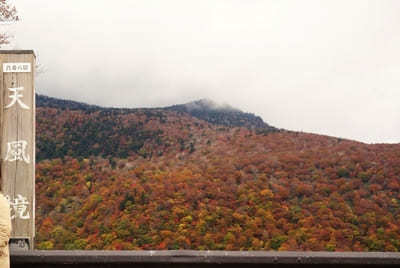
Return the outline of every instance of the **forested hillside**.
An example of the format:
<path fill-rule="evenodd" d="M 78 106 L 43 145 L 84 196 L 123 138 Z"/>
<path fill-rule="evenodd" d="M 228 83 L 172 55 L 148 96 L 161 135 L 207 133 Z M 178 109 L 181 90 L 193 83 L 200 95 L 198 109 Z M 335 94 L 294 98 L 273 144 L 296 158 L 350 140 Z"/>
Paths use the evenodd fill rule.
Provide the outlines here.
<path fill-rule="evenodd" d="M 276 130 L 255 116 L 232 109 L 188 109 L 188 105 L 153 109 L 112 109 L 38 96 L 37 123 L 36 215 L 37 219 L 36 248 L 41 249 L 191 249 L 248 250 L 313 250 L 346 251 L 400 251 L 400 145 L 371 145 L 327 136 Z M 254 125 L 247 122 L 242 118 L 254 118 Z"/>

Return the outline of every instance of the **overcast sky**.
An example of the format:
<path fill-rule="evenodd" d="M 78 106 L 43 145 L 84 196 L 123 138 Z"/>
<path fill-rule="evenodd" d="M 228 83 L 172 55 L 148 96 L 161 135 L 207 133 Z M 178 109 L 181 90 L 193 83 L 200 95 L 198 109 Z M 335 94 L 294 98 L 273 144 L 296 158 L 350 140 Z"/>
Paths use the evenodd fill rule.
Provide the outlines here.
<path fill-rule="evenodd" d="M 330 1 L 312 0 L 239 0 L 155 0 L 137 1 L 131 0 L 91 1 L 17 0 L 16 4 L 21 20 L 15 30 L 16 49 L 34 49 L 46 71 L 37 78 L 37 93 L 106 106 L 123 107 L 149 107 L 166 106 L 206 98 L 233 106 L 260 116 L 268 123 L 279 128 L 324 134 L 374 143 L 383 142 L 400 142 L 400 0 L 334 0 Z"/>

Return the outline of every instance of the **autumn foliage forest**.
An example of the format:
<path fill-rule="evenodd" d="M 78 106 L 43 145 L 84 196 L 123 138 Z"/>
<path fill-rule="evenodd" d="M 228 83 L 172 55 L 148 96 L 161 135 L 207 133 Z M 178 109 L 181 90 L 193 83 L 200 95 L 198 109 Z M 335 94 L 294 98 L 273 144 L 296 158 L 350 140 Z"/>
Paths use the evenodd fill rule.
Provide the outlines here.
<path fill-rule="evenodd" d="M 279 130 L 259 121 L 257 117 L 234 110 L 203 107 L 199 110 L 185 109 L 181 106 L 159 109 L 110 109 L 38 96 L 37 101 L 36 234 L 36 249 L 105 249 L 126 250 L 155 249 L 236 250 L 390 251 L 400 251 L 400 144 L 368 144 L 327 136 Z"/>

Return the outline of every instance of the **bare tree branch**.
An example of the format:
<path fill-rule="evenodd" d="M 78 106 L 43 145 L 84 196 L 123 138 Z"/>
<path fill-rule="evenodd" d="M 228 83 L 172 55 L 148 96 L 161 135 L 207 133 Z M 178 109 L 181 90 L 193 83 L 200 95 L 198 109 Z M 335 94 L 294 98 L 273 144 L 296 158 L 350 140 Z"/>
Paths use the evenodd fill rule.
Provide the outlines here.
<path fill-rule="evenodd" d="M 0 0 L 0 26 L 3 25 L 1 24 L 6 25 L 19 20 L 15 6 L 8 0 Z M 3 27 L 1 30 L 0 28 L 0 46 L 2 45 L 9 44 L 9 39 L 11 38 L 10 34 L 7 33 Z"/>

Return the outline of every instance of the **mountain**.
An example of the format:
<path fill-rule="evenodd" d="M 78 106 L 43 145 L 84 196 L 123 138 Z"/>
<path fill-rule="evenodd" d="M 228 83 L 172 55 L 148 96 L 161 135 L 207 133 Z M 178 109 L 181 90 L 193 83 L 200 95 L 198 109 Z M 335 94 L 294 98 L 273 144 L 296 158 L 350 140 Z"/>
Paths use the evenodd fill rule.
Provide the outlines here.
<path fill-rule="evenodd" d="M 243 127 L 257 129 L 263 129 L 267 131 L 276 131 L 279 130 L 269 125 L 263 121 L 260 117 L 250 113 L 245 113 L 239 110 L 228 105 L 219 105 L 211 100 L 205 99 L 200 100 L 192 102 L 185 104 L 179 105 L 175 105 L 167 108 L 167 109 L 180 112 L 187 113 L 197 118 L 201 119 L 210 123 L 232 127 Z"/>
<path fill-rule="evenodd" d="M 279 130 L 263 122 L 261 118 L 227 106 L 219 108 L 214 102 L 202 100 L 195 102 L 163 108 L 138 108 L 134 109 L 106 108 L 68 100 L 62 100 L 41 95 L 37 95 L 36 100 L 38 111 L 37 159 L 40 160 L 66 156 L 81 157 L 95 156 L 100 155 L 104 157 L 116 157 L 125 158 L 134 153 L 147 154 L 150 158 L 154 153 L 160 154 L 167 149 L 169 142 L 162 135 L 169 132 L 163 126 L 155 127 L 145 126 L 151 121 L 155 124 L 177 125 L 174 123 L 167 123 L 168 119 L 183 120 L 196 124 L 191 131 L 196 131 L 197 126 L 209 123 L 214 127 L 244 127 L 256 130 L 265 134 Z M 195 140 L 179 138 L 179 144 L 182 149 L 189 146 L 194 146 Z M 143 153 L 145 143 L 152 148 L 149 152 Z M 138 120 L 139 116 L 146 120 Z"/>
<path fill-rule="evenodd" d="M 197 118 L 213 124 L 234 127 L 245 127 L 255 129 L 262 129 L 266 131 L 278 131 L 278 129 L 267 124 L 260 117 L 250 113 L 243 112 L 229 105 L 220 105 L 208 99 L 203 99 L 196 101 L 178 105 L 162 108 L 147 108 L 137 109 L 115 108 L 106 108 L 95 105 L 90 105 L 85 103 L 68 100 L 59 99 L 37 94 L 36 97 L 36 107 L 42 107 L 55 108 L 64 110 L 69 109 L 67 110 L 97 111 L 101 110 L 104 111 L 118 111 L 133 112 L 139 110 L 145 110 L 150 111 L 155 110 L 172 111 L 176 111 L 180 113 L 185 113 Z"/>
<path fill-rule="evenodd" d="M 36 249 L 139 249 L 257 250 L 400 251 L 400 144 L 366 144 L 354 141 L 314 134 L 285 131 L 261 131 L 254 126 L 264 126 L 256 117 L 227 106 L 222 107 L 206 100 L 163 108 L 118 109 L 101 107 L 38 96 L 37 121 L 36 212 Z M 247 116 L 255 123 L 242 126 L 241 119 Z M 213 112 L 218 114 L 218 120 L 212 119 Z"/>
<path fill-rule="evenodd" d="M 92 111 L 102 109 L 100 106 L 86 104 L 86 103 L 74 101 L 55 98 L 43 95 L 37 94 L 36 95 L 36 107 L 42 107 L 55 108 L 63 110 L 75 110 Z"/>

